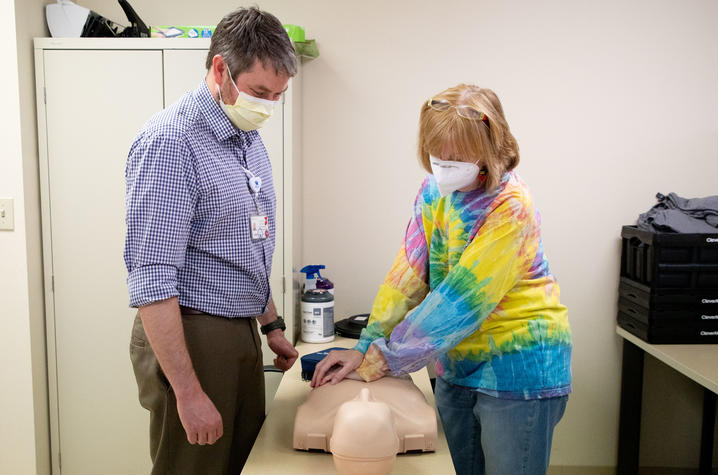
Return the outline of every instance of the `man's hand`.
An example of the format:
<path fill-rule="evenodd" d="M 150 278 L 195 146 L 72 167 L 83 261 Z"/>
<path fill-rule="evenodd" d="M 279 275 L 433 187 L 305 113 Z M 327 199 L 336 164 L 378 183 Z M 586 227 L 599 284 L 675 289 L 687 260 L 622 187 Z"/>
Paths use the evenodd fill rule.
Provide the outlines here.
<path fill-rule="evenodd" d="M 364 355 L 360 352 L 356 350 L 333 350 L 321 361 L 316 365 L 313 377 L 311 383 L 311 387 L 318 387 L 327 383 L 336 384 L 357 368 L 362 362 Z"/>
<path fill-rule="evenodd" d="M 298 353 L 291 343 L 285 337 L 283 331 L 279 329 L 275 329 L 266 334 L 267 342 L 269 347 L 277 356 L 274 360 L 274 366 L 283 371 L 290 369 L 298 357 Z M 263 326 L 269 324 L 277 319 L 277 313 L 275 305 L 270 297 L 266 310 L 262 315 L 258 317 L 259 324 Z"/>
<path fill-rule="evenodd" d="M 277 356 L 274 360 L 274 366 L 283 371 L 290 369 L 299 356 L 296 350 L 284 335 L 283 331 L 279 329 L 275 329 L 266 334 L 268 346 Z"/>
<path fill-rule="evenodd" d="M 189 444 L 212 445 L 223 435 L 223 424 L 221 416 L 215 406 L 205 392 L 200 389 L 188 395 L 177 395 L 177 409 L 182 425 L 186 432 Z"/>
<path fill-rule="evenodd" d="M 176 396 L 178 413 L 189 442 L 193 444 L 213 444 L 223 433 L 223 429 L 221 416 L 208 396 L 202 389 L 192 365 L 185 341 L 180 311 L 177 297 L 168 299 L 140 307 L 139 311 L 147 337 L 160 365 Z"/>

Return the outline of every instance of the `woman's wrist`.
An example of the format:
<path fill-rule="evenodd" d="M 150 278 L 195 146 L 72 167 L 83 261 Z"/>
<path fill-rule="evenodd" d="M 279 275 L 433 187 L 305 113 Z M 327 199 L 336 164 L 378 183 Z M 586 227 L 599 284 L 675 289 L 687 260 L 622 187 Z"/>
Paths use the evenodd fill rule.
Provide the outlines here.
<path fill-rule="evenodd" d="M 391 371 L 383 354 L 375 345 L 371 345 L 366 353 L 360 366 L 355 370 L 366 382 L 370 382 L 379 379 Z"/>

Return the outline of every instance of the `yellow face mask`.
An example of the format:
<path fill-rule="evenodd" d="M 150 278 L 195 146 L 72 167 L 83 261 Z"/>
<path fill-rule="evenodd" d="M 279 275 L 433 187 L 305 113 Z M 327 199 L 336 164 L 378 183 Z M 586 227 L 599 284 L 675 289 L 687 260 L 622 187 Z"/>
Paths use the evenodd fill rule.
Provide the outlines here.
<path fill-rule="evenodd" d="M 217 88 L 221 106 L 224 112 L 233 124 L 242 131 L 249 131 L 259 129 L 268 121 L 272 114 L 276 102 L 255 97 L 240 91 L 237 87 L 233 80 L 231 81 L 238 94 L 238 97 L 233 105 L 224 103 L 221 96 L 221 92 L 218 85 Z M 231 74 L 228 67 L 228 72 L 231 79 Z"/>

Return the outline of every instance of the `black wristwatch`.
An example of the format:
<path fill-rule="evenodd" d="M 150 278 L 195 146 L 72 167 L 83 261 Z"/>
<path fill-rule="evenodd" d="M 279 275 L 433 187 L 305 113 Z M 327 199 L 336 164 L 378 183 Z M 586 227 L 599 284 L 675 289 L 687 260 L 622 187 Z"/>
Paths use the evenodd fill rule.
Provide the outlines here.
<path fill-rule="evenodd" d="M 276 329 L 281 329 L 283 332 L 286 328 L 285 322 L 281 316 L 278 316 L 276 320 L 269 323 L 260 327 L 260 332 L 264 335 Z"/>

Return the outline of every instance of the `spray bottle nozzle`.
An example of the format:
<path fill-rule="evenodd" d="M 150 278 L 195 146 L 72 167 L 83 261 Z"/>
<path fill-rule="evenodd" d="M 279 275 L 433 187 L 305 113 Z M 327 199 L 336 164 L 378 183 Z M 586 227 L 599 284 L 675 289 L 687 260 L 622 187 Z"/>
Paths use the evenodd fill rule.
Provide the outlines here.
<path fill-rule="evenodd" d="M 308 265 L 301 268 L 301 272 L 306 274 L 306 279 L 311 279 L 316 278 L 323 279 L 319 271 L 322 269 L 326 269 L 324 265 Z M 316 274 L 317 277 L 312 277 Z"/>

